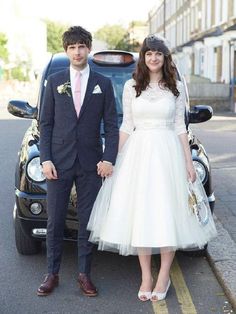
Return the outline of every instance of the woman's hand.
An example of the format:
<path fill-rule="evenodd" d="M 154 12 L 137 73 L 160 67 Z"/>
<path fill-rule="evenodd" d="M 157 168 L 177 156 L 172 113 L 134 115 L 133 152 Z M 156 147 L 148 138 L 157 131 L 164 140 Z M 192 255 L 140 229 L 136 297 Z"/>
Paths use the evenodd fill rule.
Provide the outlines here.
<path fill-rule="evenodd" d="M 103 178 L 111 176 L 113 172 L 113 166 L 111 162 L 104 161 L 100 161 L 97 165 L 97 171 L 98 175 L 99 175 Z"/>
<path fill-rule="evenodd" d="M 194 167 L 190 150 L 189 146 L 188 137 L 186 133 L 183 133 L 179 135 L 179 138 L 183 148 L 184 152 L 186 165 L 187 175 L 187 179 L 189 180 L 193 183 L 196 179 L 196 172 Z"/>
<path fill-rule="evenodd" d="M 193 183 L 196 179 L 196 172 L 193 164 L 192 161 L 190 162 L 188 162 L 186 166 L 187 172 L 187 176 L 188 180 L 189 180 Z"/>

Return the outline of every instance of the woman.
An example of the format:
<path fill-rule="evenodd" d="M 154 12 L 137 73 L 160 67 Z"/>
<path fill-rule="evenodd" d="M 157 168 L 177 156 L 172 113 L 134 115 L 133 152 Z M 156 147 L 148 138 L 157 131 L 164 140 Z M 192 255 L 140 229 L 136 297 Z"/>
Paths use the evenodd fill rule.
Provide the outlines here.
<path fill-rule="evenodd" d="M 99 193 L 93 208 L 88 227 L 91 232 L 90 241 L 98 243 L 98 249 L 116 251 L 123 255 L 138 254 L 142 273 L 142 281 L 138 295 L 141 301 L 151 300 L 155 301 L 164 299 L 170 286 L 170 268 L 175 254 L 175 250 L 179 248 L 202 247 L 216 234 L 215 226 L 212 217 L 207 227 L 201 228 L 189 210 L 187 180 L 195 181 L 196 175 L 191 156 L 184 118 L 186 103 L 183 84 L 176 80 L 176 69 L 173 64 L 170 52 L 164 40 L 152 35 L 146 38 L 142 45 L 136 70 L 132 79 L 125 83 L 123 95 L 123 104 L 124 118 L 120 129 L 119 152 L 113 175 L 106 179 Z M 157 281 L 153 290 L 153 281 L 151 271 L 151 257 L 152 253 L 161 253 L 161 265 Z"/>

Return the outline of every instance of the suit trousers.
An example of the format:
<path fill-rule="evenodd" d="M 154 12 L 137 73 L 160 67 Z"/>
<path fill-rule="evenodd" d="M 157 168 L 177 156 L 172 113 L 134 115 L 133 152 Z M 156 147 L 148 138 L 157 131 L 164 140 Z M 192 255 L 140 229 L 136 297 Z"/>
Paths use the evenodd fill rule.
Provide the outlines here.
<path fill-rule="evenodd" d="M 57 169 L 58 179 L 56 180 L 47 180 L 47 211 L 48 215 L 47 228 L 47 259 L 48 273 L 53 274 L 58 274 L 60 267 L 63 245 L 64 230 L 70 194 L 73 183 L 75 182 L 77 195 L 77 208 L 79 224 L 78 237 L 78 256 L 79 264 L 78 268 L 80 273 L 85 273 L 89 275 L 91 268 L 92 252 L 93 244 L 88 241 L 89 235 L 89 231 L 87 231 L 87 225 L 92 208 L 97 195 L 102 183 L 101 177 L 97 175 L 97 171 L 85 171 L 81 166 L 77 158 L 72 168 L 65 170 Z"/>

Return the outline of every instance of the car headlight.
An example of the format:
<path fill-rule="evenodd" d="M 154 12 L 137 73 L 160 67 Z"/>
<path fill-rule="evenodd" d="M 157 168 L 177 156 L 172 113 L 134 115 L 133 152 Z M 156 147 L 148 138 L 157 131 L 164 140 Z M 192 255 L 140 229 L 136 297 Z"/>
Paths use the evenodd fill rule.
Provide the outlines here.
<path fill-rule="evenodd" d="M 193 163 L 198 176 L 199 176 L 200 179 L 202 183 L 205 181 L 207 175 L 205 166 L 200 162 L 195 160 L 193 160 Z"/>
<path fill-rule="evenodd" d="M 45 180 L 45 177 L 42 171 L 42 167 L 40 163 L 40 159 L 39 157 L 35 157 L 28 163 L 27 168 L 27 173 L 30 179 L 37 182 L 41 182 Z"/>

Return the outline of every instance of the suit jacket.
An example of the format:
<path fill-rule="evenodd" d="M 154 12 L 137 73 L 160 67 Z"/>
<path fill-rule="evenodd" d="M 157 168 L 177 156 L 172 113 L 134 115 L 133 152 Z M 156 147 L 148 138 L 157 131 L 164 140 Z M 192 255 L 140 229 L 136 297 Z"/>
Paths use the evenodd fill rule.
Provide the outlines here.
<path fill-rule="evenodd" d="M 117 116 L 113 88 L 110 80 L 97 72 L 90 71 L 86 93 L 80 112 L 79 117 L 77 117 L 73 101 L 72 92 L 69 88 L 70 97 L 65 93 L 59 93 L 57 88 L 66 82 L 70 82 L 70 75 L 69 68 L 51 75 L 48 79 L 43 99 L 40 117 L 40 157 L 41 163 L 47 160 L 51 160 L 58 169 L 70 169 L 78 156 L 81 166 L 86 170 L 95 170 L 97 163 L 101 160 L 106 160 L 115 163 L 118 147 L 119 133 L 117 123 Z M 105 149 L 103 153 L 102 140 L 100 134 L 100 127 L 102 119 L 104 123 L 105 139 Z M 94 93 L 94 89 L 97 84 L 100 88 L 102 93 Z"/>

